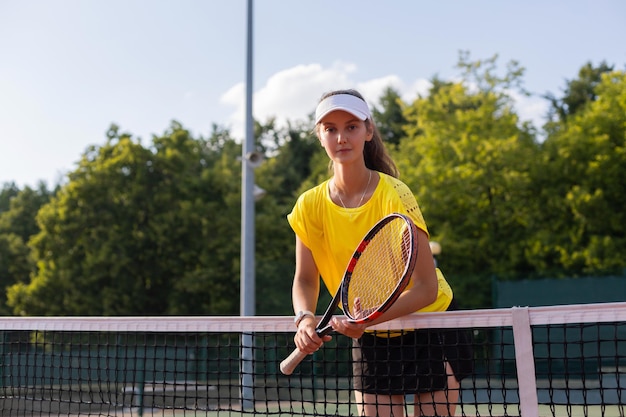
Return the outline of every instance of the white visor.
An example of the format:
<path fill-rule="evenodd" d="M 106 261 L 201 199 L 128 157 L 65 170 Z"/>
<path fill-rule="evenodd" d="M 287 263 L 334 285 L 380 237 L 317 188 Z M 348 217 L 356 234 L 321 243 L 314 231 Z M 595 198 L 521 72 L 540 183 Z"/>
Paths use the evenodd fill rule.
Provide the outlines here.
<path fill-rule="evenodd" d="M 319 123 L 326 115 L 334 111 L 340 110 L 348 112 L 361 120 L 365 120 L 371 118 L 371 114 L 367 103 L 361 99 L 351 94 L 335 94 L 327 97 L 320 102 L 316 108 L 315 123 Z"/>

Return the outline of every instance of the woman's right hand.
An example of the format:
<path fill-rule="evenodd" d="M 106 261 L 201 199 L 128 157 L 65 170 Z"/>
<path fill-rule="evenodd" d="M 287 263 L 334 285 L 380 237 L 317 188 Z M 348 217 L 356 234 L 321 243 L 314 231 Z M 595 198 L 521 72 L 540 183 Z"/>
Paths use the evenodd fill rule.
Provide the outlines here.
<path fill-rule="evenodd" d="M 316 319 L 312 317 L 304 317 L 299 324 L 298 329 L 295 335 L 294 340 L 297 347 L 300 351 L 309 354 L 316 352 L 321 347 L 323 343 L 330 341 L 332 338 L 329 334 L 321 337 L 317 334 L 315 327 L 316 327 Z"/>

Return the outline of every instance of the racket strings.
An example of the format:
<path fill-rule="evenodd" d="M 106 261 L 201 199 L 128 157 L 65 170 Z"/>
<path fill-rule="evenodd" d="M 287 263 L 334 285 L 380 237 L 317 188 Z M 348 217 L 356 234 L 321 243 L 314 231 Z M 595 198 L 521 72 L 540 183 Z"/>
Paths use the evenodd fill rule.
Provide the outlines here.
<path fill-rule="evenodd" d="M 361 254 L 352 274 L 348 288 L 347 297 L 348 316 L 355 319 L 366 317 L 380 308 L 394 293 L 404 276 L 413 246 L 409 226 L 401 217 L 391 221 L 379 230 L 374 236 Z"/>

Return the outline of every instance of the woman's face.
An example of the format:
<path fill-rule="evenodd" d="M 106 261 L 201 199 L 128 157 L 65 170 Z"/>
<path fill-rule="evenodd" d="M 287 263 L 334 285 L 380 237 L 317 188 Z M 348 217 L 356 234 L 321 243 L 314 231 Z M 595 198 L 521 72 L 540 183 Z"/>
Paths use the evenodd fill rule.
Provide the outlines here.
<path fill-rule="evenodd" d="M 321 120 L 318 127 L 318 136 L 330 159 L 335 163 L 347 163 L 355 161 L 358 158 L 363 159 L 363 152 L 364 144 L 372 139 L 372 131 L 365 122 L 347 112 L 338 110 L 330 113 Z"/>

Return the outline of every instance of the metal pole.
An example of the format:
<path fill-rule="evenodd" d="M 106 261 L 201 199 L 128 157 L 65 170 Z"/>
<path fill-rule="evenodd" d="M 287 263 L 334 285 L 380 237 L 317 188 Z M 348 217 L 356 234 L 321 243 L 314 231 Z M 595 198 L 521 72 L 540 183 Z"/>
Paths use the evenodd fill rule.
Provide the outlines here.
<path fill-rule="evenodd" d="M 252 107 L 253 91 L 252 83 L 253 73 L 252 69 L 253 55 L 253 0 L 247 0 L 247 43 L 246 66 L 246 136 L 242 148 L 242 159 L 241 234 L 241 277 L 240 316 L 255 316 L 255 280 L 254 273 L 255 269 L 254 258 L 255 243 L 254 222 L 254 169 L 249 163 L 247 156 L 254 152 L 255 143 L 254 137 Z M 241 380 L 242 384 L 241 393 L 242 406 L 244 410 L 254 409 L 253 340 L 252 334 L 243 333 L 241 340 L 242 345 L 241 356 Z"/>

